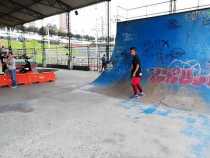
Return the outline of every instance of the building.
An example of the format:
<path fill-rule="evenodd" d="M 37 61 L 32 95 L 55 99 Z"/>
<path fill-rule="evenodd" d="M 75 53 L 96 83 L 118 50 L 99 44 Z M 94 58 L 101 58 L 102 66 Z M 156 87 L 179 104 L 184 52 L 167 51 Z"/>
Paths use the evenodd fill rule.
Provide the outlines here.
<path fill-rule="evenodd" d="M 64 13 L 60 15 L 59 18 L 59 30 L 63 32 L 67 32 L 68 31 L 67 24 L 68 19 L 67 18 L 67 13 Z M 71 21 L 70 18 L 69 16 L 69 21 Z M 70 26 L 71 28 L 71 25 Z"/>

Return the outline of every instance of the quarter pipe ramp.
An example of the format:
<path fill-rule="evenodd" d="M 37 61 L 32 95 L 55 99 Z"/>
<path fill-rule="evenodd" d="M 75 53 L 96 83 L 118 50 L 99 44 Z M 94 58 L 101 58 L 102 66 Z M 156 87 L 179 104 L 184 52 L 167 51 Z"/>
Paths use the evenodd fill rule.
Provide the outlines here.
<path fill-rule="evenodd" d="M 121 22 L 117 23 L 117 28 L 116 45 L 111 60 L 113 68 L 101 74 L 101 76 L 93 83 L 101 86 L 101 91 L 109 95 L 127 97 L 130 93 L 129 79 L 131 60 L 129 52 L 129 47 L 136 47 L 142 64 L 143 72 L 143 79 L 142 84 L 144 88 L 146 95 L 143 99 L 146 103 L 154 102 L 165 105 L 189 110 L 208 111 L 210 110 L 210 33 L 210 9 L 204 9 L 202 10 L 198 10 L 144 19 Z"/>

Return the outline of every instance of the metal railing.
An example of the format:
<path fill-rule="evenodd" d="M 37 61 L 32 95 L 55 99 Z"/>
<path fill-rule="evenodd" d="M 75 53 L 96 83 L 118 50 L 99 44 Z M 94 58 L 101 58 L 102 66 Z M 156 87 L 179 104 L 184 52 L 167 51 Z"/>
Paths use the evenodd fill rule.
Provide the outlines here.
<path fill-rule="evenodd" d="M 208 8 L 210 8 L 210 3 L 207 4 L 207 3 L 202 2 L 202 0 L 196 0 L 193 5 L 187 5 L 183 7 L 180 2 L 182 1 L 177 0 L 171 1 L 167 0 L 169 1 L 164 1 L 147 5 L 131 8 L 126 8 L 119 6 L 117 8 L 117 20 L 118 22 L 123 21 L 133 20 L 137 19 L 146 18 L 157 16 L 170 14 L 172 13 L 176 13 L 193 10 Z"/>

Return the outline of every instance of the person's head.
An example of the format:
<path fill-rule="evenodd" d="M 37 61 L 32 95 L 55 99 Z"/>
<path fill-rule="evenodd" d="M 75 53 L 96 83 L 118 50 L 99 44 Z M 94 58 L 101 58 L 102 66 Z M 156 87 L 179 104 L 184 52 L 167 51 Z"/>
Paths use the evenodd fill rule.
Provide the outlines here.
<path fill-rule="evenodd" d="M 136 48 L 135 47 L 131 47 L 130 50 L 130 54 L 133 56 L 135 56 L 137 52 L 136 53 Z"/>
<path fill-rule="evenodd" d="M 105 57 L 105 54 L 102 56 Z"/>
<path fill-rule="evenodd" d="M 14 56 L 13 55 L 12 51 L 9 51 L 8 56 L 10 57 Z"/>

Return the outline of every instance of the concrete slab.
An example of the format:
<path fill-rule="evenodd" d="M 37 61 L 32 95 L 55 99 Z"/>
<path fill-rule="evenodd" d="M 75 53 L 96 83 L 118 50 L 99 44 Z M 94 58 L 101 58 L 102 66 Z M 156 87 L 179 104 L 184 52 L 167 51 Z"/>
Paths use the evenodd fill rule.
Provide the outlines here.
<path fill-rule="evenodd" d="M 55 83 L 19 87 L 16 89 L 7 89 L 9 88 L 0 89 L 0 147 L 0 157 L 3 158 L 169 158 L 198 158 L 198 156 L 210 156 L 208 151 L 210 142 L 209 130 L 210 118 L 206 115 L 184 111 L 177 110 L 159 106 L 154 108 L 152 105 L 143 105 L 140 100 L 133 100 L 115 97 L 91 91 L 89 84 L 100 74 L 93 72 L 65 71 L 57 71 L 58 79 Z"/>

